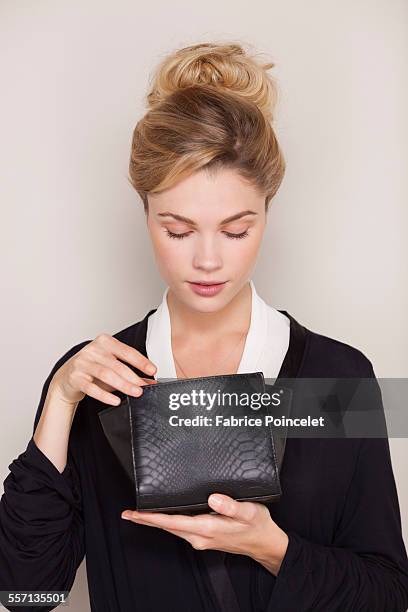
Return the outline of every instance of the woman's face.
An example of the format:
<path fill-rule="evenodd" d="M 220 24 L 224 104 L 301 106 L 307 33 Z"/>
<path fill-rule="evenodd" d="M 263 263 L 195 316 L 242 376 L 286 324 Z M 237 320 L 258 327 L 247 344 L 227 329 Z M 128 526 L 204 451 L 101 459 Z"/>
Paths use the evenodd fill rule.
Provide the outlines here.
<path fill-rule="evenodd" d="M 236 170 L 220 169 L 211 176 L 205 171 L 198 171 L 172 187 L 158 194 L 148 194 L 149 208 L 147 223 L 153 246 L 156 261 L 160 274 L 176 298 L 191 309 L 203 312 L 214 312 L 222 308 L 232 300 L 249 280 L 255 265 L 266 222 L 265 197 L 240 177 Z M 212 287 L 205 289 L 192 283 L 224 283 L 214 292 Z"/>

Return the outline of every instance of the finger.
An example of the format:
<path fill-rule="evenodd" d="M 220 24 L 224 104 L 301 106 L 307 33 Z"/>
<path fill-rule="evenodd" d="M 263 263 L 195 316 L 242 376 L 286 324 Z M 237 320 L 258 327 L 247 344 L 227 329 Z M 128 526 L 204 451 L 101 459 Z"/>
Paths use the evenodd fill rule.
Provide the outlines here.
<path fill-rule="evenodd" d="M 168 529 L 166 531 L 184 539 L 184 540 L 188 541 L 189 534 L 187 532 L 182 531 L 178 530 Z M 192 534 L 190 534 L 190 535 L 194 535 Z"/>
<path fill-rule="evenodd" d="M 109 369 L 113 370 L 115 372 L 121 377 L 126 380 L 132 385 L 138 386 L 138 387 L 153 383 L 158 383 L 154 379 L 150 379 L 139 376 L 135 373 L 127 366 L 117 359 L 108 354 L 100 353 L 95 354 L 93 361 L 102 365 Z"/>
<path fill-rule="evenodd" d="M 257 510 L 255 504 L 252 502 L 248 502 L 238 501 L 226 495 L 217 493 L 209 496 L 208 501 L 209 506 L 220 514 L 247 523 L 251 522 L 254 518 Z"/>
<path fill-rule="evenodd" d="M 115 337 L 107 335 L 107 338 L 103 333 L 102 343 L 109 345 L 109 349 L 115 356 L 132 365 L 149 375 L 154 375 L 157 370 L 156 365 L 136 349 L 120 341 Z"/>
<path fill-rule="evenodd" d="M 148 378 L 141 377 L 141 380 L 145 382 L 147 384 L 145 385 L 158 384 L 158 381 L 153 378 L 152 379 Z"/>
<path fill-rule="evenodd" d="M 207 536 L 209 525 L 208 519 L 209 515 L 202 515 L 191 517 L 184 515 L 172 515 L 161 513 L 149 513 L 127 510 L 122 513 L 122 518 L 138 522 L 155 525 L 164 529 L 171 529 L 178 530 L 182 532 L 190 532 L 191 534 Z M 210 520 L 214 520 L 212 516 Z"/>
<path fill-rule="evenodd" d="M 85 380 L 79 387 L 81 391 L 87 395 L 96 399 L 101 402 L 109 404 L 113 406 L 118 406 L 121 402 L 120 398 L 116 395 L 105 391 L 95 383 L 90 380 L 84 376 Z"/>
<path fill-rule="evenodd" d="M 141 386 L 135 385 L 124 379 L 109 367 L 97 362 L 91 361 L 86 364 L 86 373 L 97 379 L 106 383 L 115 389 L 121 391 L 126 394 L 137 396 L 141 396 L 142 392 Z"/>

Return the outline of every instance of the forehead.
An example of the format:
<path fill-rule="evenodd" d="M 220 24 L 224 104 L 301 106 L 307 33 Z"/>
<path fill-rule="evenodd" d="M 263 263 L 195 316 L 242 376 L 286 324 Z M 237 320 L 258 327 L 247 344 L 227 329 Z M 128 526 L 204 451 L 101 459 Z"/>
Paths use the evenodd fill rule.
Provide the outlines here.
<path fill-rule="evenodd" d="M 179 214 L 193 219 L 198 222 L 209 218 L 221 221 L 227 217 L 247 209 L 260 211 L 264 205 L 264 198 L 255 187 L 247 181 L 234 169 L 221 168 L 210 172 L 204 169 L 193 173 L 180 181 L 174 186 L 159 193 L 149 194 L 148 198 L 150 211 L 154 214 L 166 211 Z"/>

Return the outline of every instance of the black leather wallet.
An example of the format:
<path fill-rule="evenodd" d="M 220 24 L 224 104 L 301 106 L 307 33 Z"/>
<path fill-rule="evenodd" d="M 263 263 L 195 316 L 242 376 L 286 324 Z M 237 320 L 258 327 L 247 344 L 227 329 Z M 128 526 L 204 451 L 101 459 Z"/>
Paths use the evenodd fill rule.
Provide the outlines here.
<path fill-rule="evenodd" d="M 262 372 L 255 372 L 172 380 L 144 386 L 142 395 L 138 397 L 126 395 L 119 406 L 111 406 L 98 413 L 103 430 L 117 458 L 133 483 L 135 492 L 135 508 L 140 511 L 192 514 L 211 511 L 206 500 L 211 493 L 220 492 L 239 500 L 263 502 L 277 501 L 282 494 L 279 475 L 285 450 L 286 431 L 279 427 L 279 431 L 271 424 L 271 416 L 288 416 L 292 400 L 292 390 L 279 384 L 267 385 Z"/>

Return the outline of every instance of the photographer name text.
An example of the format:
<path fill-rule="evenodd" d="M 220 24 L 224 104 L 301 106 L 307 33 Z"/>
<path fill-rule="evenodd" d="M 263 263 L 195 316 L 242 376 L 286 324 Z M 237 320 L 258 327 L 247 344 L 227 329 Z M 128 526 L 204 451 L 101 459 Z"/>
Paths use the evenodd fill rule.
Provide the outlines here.
<path fill-rule="evenodd" d="M 227 427 L 260 427 L 264 426 L 285 427 L 324 427 L 324 417 L 314 418 L 309 415 L 305 417 L 294 418 L 282 416 L 265 415 L 261 417 L 252 417 L 246 415 L 242 417 L 228 416 L 219 415 L 212 417 L 202 415 L 198 415 L 194 417 L 182 417 L 174 415 L 168 418 L 171 426 L 199 427 L 210 427 L 214 426 L 218 427 L 222 426 Z"/>

